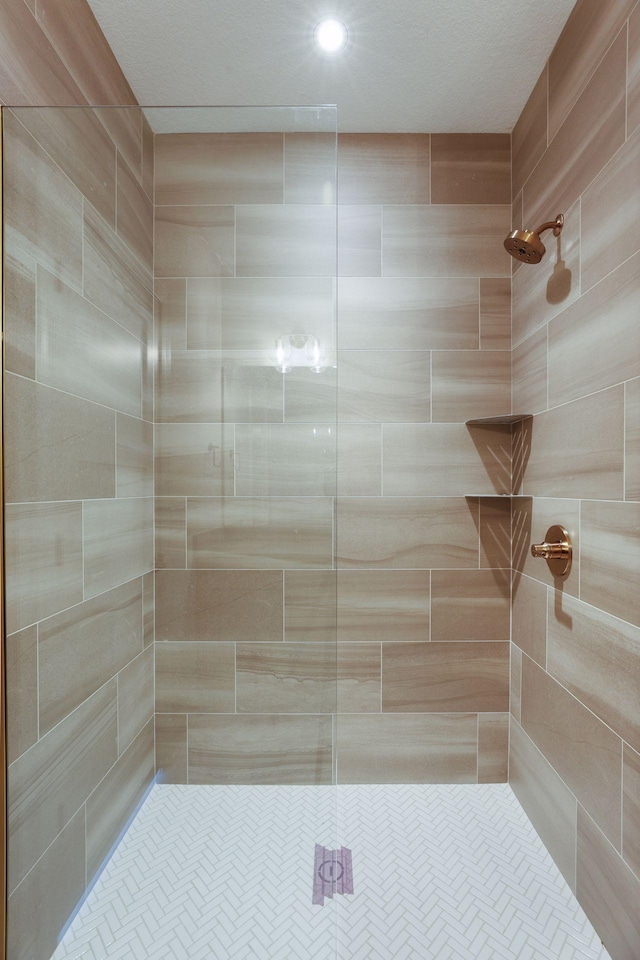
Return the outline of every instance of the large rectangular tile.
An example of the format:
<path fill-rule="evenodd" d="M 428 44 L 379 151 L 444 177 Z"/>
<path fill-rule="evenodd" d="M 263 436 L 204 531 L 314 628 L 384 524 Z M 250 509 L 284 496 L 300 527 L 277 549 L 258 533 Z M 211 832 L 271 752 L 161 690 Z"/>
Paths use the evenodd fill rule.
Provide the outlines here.
<path fill-rule="evenodd" d="M 370 421 L 428 421 L 430 417 L 430 368 L 431 354 L 427 351 L 385 351 L 356 350 L 340 352 L 338 366 L 338 416 L 341 421 L 349 422 Z"/>
<path fill-rule="evenodd" d="M 38 704 L 37 629 L 35 625 L 8 636 L 5 641 L 6 698 L 7 757 L 9 764 L 27 750 L 38 738 Z"/>
<path fill-rule="evenodd" d="M 363 278 L 343 277 L 338 284 L 338 300 L 340 315 L 338 330 L 339 346 L 343 349 L 400 350 L 473 349 L 479 346 L 478 311 L 480 306 L 477 280 L 470 278 L 371 277 Z"/>
<path fill-rule="evenodd" d="M 336 488 L 339 496 L 376 496 L 382 494 L 382 423 L 363 423 L 349 424 L 341 423 L 337 428 L 337 467 Z"/>
<path fill-rule="evenodd" d="M 143 113 L 142 118 L 142 185 L 148 197 L 153 201 L 154 197 L 155 165 L 155 134 Z"/>
<path fill-rule="evenodd" d="M 548 68 L 546 64 L 512 132 L 511 148 L 512 152 L 512 196 L 518 194 L 547 147 L 547 124 Z"/>
<path fill-rule="evenodd" d="M 377 643 L 341 643 L 337 647 L 337 713 L 379 713 L 381 709 L 381 645 Z"/>
<path fill-rule="evenodd" d="M 508 204 L 511 200 L 511 143 L 509 134 L 474 133 L 442 134 L 431 134 L 431 203 L 436 204 Z"/>
<path fill-rule="evenodd" d="M 117 759 L 116 683 L 113 679 L 44 737 L 11 766 L 9 774 L 9 851 L 10 873 L 9 887 L 12 891 L 40 857 Z"/>
<path fill-rule="evenodd" d="M 124 159 L 118 154 L 117 183 L 117 204 L 116 227 L 118 235 L 122 238 L 129 248 L 150 271 L 154 266 L 154 206 L 142 188 L 138 175 L 134 175 Z"/>
<path fill-rule="evenodd" d="M 478 533 L 473 514 L 464 498 L 386 498 L 339 498 L 337 510 L 337 554 L 339 567 L 385 568 L 478 567 Z"/>
<path fill-rule="evenodd" d="M 118 674 L 118 739 L 119 753 L 120 757 L 153 717 L 155 706 L 154 699 L 155 673 L 153 645 L 150 645 Z"/>
<path fill-rule="evenodd" d="M 378 714 L 339 716 L 337 727 L 338 783 L 474 783 L 477 777 L 477 718 L 475 714 Z"/>
<path fill-rule="evenodd" d="M 621 837 L 621 741 L 613 732 L 531 660 L 525 655 L 522 666 L 522 690 L 521 725 L 580 802 L 595 818 L 615 846 L 620 849 Z"/>
<path fill-rule="evenodd" d="M 550 586 L 557 588 L 557 600 L 561 609 L 563 592 L 578 597 L 580 577 L 580 505 L 578 501 L 523 497 L 513 500 L 512 536 L 513 564 L 514 570 Z M 571 571 L 566 578 L 557 579 L 552 575 L 546 562 L 531 555 L 531 544 L 542 542 L 549 527 L 557 524 L 564 526 L 571 536 L 573 547 L 573 559 Z"/>
<path fill-rule="evenodd" d="M 509 714 L 506 712 L 482 713 L 478 715 L 478 783 L 508 783 L 509 755 Z"/>
<path fill-rule="evenodd" d="M 509 351 L 502 350 L 462 351 L 435 351 L 432 360 L 432 421 L 460 422 L 471 418 L 498 416 L 510 413 L 511 405 L 511 356 Z"/>
<path fill-rule="evenodd" d="M 511 502 L 509 498 L 482 497 L 478 499 L 479 509 L 480 559 L 480 568 L 511 568 Z"/>
<path fill-rule="evenodd" d="M 335 642 L 337 635 L 337 572 L 333 570 L 320 571 L 288 570 L 284 574 L 284 640 L 289 641 L 316 641 Z M 278 639 L 277 632 L 273 635 L 264 639 Z"/>
<path fill-rule="evenodd" d="M 627 76 L 627 129 L 630 134 L 640 123 L 640 10 L 637 5 L 629 19 L 628 55 Z"/>
<path fill-rule="evenodd" d="M 480 278 L 480 345 L 482 349 L 509 350 L 511 346 L 511 278 Z"/>
<path fill-rule="evenodd" d="M 115 500 L 87 501 L 83 504 L 83 533 L 85 598 L 95 596 L 116 585 L 143 575 L 153 568 L 153 502 L 151 498 L 122 499 Z"/>
<path fill-rule="evenodd" d="M 156 714 L 155 719 L 156 749 L 156 764 L 159 782 L 187 784 L 188 780 L 187 765 L 187 715 Z"/>
<path fill-rule="evenodd" d="M 235 269 L 234 234 L 234 208 L 230 206 L 211 205 L 207 206 L 155 206 L 155 238 L 154 243 L 155 275 L 159 277 L 210 277 L 233 276 Z"/>
<path fill-rule="evenodd" d="M 188 746 L 189 766 L 189 783 L 246 784 L 328 784 L 332 782 L 332 741 L 330 716 L 302 716 L 274 715 L 246 716 L 194 716 L 189 718 Z"/>
<path fill-rule="evenodd" d="M 512 408 L 513 412 L 535 414 L 545 410 L 547 406 L 547 327 L 544 326 L 515 347 L 512 352 Z"/>
<path fill-rule="evenodd" d="M 189 498 L 187 510 L 187 561 L 189 568 L 216 569 L 230 567 L 256 569 L 279 569 L 283 567 L 332 567 L 332 503 L 330 498 L 241 498 L 221 497 L 207 499 Z"/>
<path fill-rule="evenodd" d="M 336 210 L 334 206 L 294 204 L 280 205 L 257 204 L 236 207 L 236 271 L 238 276 L 275 277 L 334 276 L 336 271 Z M 199 275 L 212 275 L 205 272 Z"/>
<path fill-rule="evenodd" d="M 557 131 L 550 144 L 525 185 L 523 197 L 525 219 L 532 226 L 553 218 L 558 212 L 564 212 L 575 201 L 598 172 L 622 144 L 625 138 L 626 61 L 626 31 L 622 31 L 611 47 Z M 553 70 L 550 68 L 550 90 L 553 85 Z"/>
<path fill-rule="evenodd" d="M 314 423 L 320 422 L 335 423 L 337 416 L 337 366 L 334 360 L 334 364 L 323 368 L 318 372 L 310 368 L 301 367 L 293 369 L 284 376 L 284 420 L 289 423 Z"/>
<path fill-rule="evenodd" d="M 625 499 L 632 500 L 640 500 L 640 377 L 625 384 Z"/>
<path fill-rule="evenodd" d="M 154 641 L 155 637 L 155 571 L 150 571 L 142 577 L 143 587 L 143 630 L 144 646 L 146 647 Z"/>
<path fill-rule="evenodd" d="M 622 852 L 625 859 L 637 875 L 640 874 L 640 754 L 624 743 L 623 748 L 623 837 Z"/>
<path fill-rule="evenodd" d="M 115 413 L 105 408 L 22 378 L 7 374 L 5 385 L 5 498 L 9 502 L 76 500 L 86 498 L 114 497 L 115 490 Z"/>
<path fill-rule="evenodd" d="M 511 439 L 509 427 L 474 427 L 470 430 L 463 424 L 426 423 L 412 424 L 384 424 L 383 433 L 383 487 L 385 496 L 464 496 L 472 493 L 505 494 L 510 492 L 511 452 Z"/>
<path fill-rule="evenodd" d="M 330 496 L 335 494 L 337 475 L 336 423 L 288 424 L 236 424 L 235 431 L 236 496 Z M 203 494 L 208 491 L 192 491 Z"/>
<path fill-rule="evenodd" d="M 506 712 L 509 704 L 509 643 L 441 643 L 433 641 L 429 643 L 409 644 L 383 644 L 382 675 L 382 709 L 386 712 Z"/>
<path fill-rule="evenodd" d="M 186 569 L 186 498 L 172 498 L 156 497 L 154 503 L 155 568 L 160 569 Z"/>
<path fill-rule="evenodd" d="M 35 380 L 35 311 L 36 265 L 35 261 L 14 244 L 8 244 L 5 239 L 3 276 L 4 282 L 4 309 L 3 313 L 5 360 L 5 370 L 30 378 Z"/>
<path fill-rule="evenodd" d="M 455 641 L 473 640 L 486 641 L 510 640 L 510 574 L 508 570 L 433 570 L 431 577 L 431 620 L 432 640 Z"/>
<path fill-rule="evenodd" d="M 283 575 L 278 572 L 244 571 L 156 571 L 156 640 L 191 641 L 282 640 Z"/>
<path fill-rule="evenodd" d="M 547 622 L 547 585 L 515 571 L 512 584 L 511 637 L 514 644 L 544 668 L 546 664 Z M 553 616 L 562 617 L 562 596 L 560 596 L 561 604 L 556 607 L 556 591 L 552 595 L 554 603 Z"/>
<path fill-rule="evenodd" d="M 510 713 L 519 723 L 521 719 L 521 684 L 522 662 L 523 656 L 519 648 L 512 643 L 511 648 L 510 694 Z"/>
<path fill-rule="evenodd" d="M 340 134 L 338 138 L 338 185 L 340 202 L 346 204 L 386 203 L 409 204 L 428 204 L 430 200 L 430 146 L 428 134 L 390 134 L 370 133 L 366 134 Z"/>
<path fill-rule="evenodd" d="M 233 713 L 235 709 L 235 688 L 234 643 L 158 642 L 156 646 L 156 712 L 161 713 Z"/>
<path fill-rule="evenodd" d="M 154 440 L 155 492 L 159 497 L 215 496 L 233 493 L 234 487 L 234 426 L 212 423 L 165 423 L 154 425 Z"/>
<path fill-rule="evenodd" d="M 640 610 L 638 606 L 637 586 L 640 573 L 640 503 L 603 503 L 585 500 L 582 505 L 581 526 L 581 599 L 631 623 L 640 625 Z"/>
<path fill-rule="evenodd" d="M 284 138 L 284 199 L 286 203 L 335 203 L 337 174 L 337 133 L 287 132 Z"/>
<path fill-rule="evenodd" d="M 572 889 L 575 890 L 576 828 L 577 804 L 576 799 L 560 777 L 516 721 L 512 720 L 510 734 L 509 783 L 537 832 Z"/>
<path fill-rule="evenodd" d="M 152 781 L 155 773 L 154 730 L 153 720 L 149 720 L 144 729 L 124 753 L 89 798 L 86 805 L 86 866 L 88 883 L 94 878 L 108 857 Z"/>
<path fill-rule="evenodd" d="M 153 425 L 145 420 L 130 417 L 123 414 L 116 414 L 116 484 L 118 497 L 148 497 L 154 494 Z"/>
<path fill-rule="evenodd" d="M 338 573 L 338 605 L 337 612 L 338 640 L 344 641 L 428 641 L 430 617 L 430 575 L 428 570 L 377 571 L 373 570 L 343 570 Z"/>
<path fill-rule="evenodd" d="M 42 382 L 67 392 L 135 416 L 141 416 L 142 343 L 48 271 L 39 267 L 37 273 L 37 361 L 38 379 Z"/>
<path fill-rule="evenodd" d="M 381 207 L 377 205 L 352 205 L 340 204 L 337 210 L 337 272 L 339 277 L 380 277 L 382 272 L 382 232 Z"/>
<path fill-rule="evenodd" d="M 316 714 L 336 712 L 337 655 L 336 645 L 331 643 L 280 643 L 274 644 L 254 643 L 239 643 L 236 650 L 236 708 L 239 713 L 273 713 Z"/>
<path fill-rule="evenodd" d="M 555 616 L 550 603 L 549 616 L 549 634 L 547 648 L 547 671 L 638 751 L 640 746 L 640 629 L 613 618 L 600 610 L 567 596 L 564 601 L 562 617 Z"/>
<path fill-rule="evenodd" d="M 180 134 L 158 134 L 155 139 L 155 203 L 160 204 L 193 205 L 216 204 L 279 204 L 283 202 L 283 133 L 184 133 Z"/>
<path fill-rule="evenodd" d="M 38 624 L 39 733 L 40 737 L 83 702 L 142 651 L 142 586 L 140 578 L 69 609 Z"/>
<path fill-rule="evenodd" d="M 156 278 L 154 282 L 154 316 L 155 340 L 160 365 L 168 363 L 171 358 L 173 350 L 186 350 L 186 322 L 187 278 Z"/>
<path fill-rule="evenodd" d="M 83 596 L 82 525 L 82 508 L 80 502 L 7 505 L 5 513 L 6 629 L 11 633 L 81 601 Z"/>
<path fill-rule="evenodd" d="M 383 238 L 384 258 L 382 274 L 386 277 L 426 276 L 439 277 L 508 277 L 511 270 L 508 256 L 503 247 L 503 241 L 510 228 L 511 205 L 478 206 L 441 204 L 430 206 L 384 206 L 383 211 Z"/>

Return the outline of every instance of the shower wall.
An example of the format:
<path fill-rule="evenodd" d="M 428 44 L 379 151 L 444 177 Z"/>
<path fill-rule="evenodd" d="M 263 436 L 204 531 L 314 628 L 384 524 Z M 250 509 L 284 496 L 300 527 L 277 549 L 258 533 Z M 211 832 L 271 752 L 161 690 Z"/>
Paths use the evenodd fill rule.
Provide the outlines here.
<path fill-rule="evenodd" d="M 343 782 L 485 781 L 507 779 L 510 510 L 496 495 L 510 491 L 510 428 L 464 425 L 467 418 L 508 414 L 510 407 L 510 264 L 501 244 L 510 222 L 510 141 L 504 135 L 342 135 L 338 147 L 338 369 L 286 373 L 283 384 L 273 368 L 233 370 L 231 350 L 274 352 L 276 336 L 301 323 L 332 345 L 335 214 L 323 186 L 335 177 L 334 138 L 316 134 L 204 135 L 157 135 L 155 264 L 159 366 L 156 396 L 156 727 L 159 769 L 177 782 L 331 782 L 337 650 L 337 776 Z M 338 410 L 337 501 L 333 449 L 327 435 Z M 321 457 L 314 430 L 325 438 Z"/>
<path fill-rule="evenodd" d="M 640 55 L 640 6 L 630 2 L 589 2 L 579 1 L 513 132 L 513 225 L 535 225 L 564 211 L 566 225 L 557 244 L 549 234 L 547 256 L 539 267 L 516 266 L 513 278 L 513 410 L 536 414 L 516 435 L 516 475 L 523 498 L 514 502 L 513 667 L 510 782 L 615 960 L 637 958 L 640 933 L 640 610 L 637 599 L 640 568 Z M 562 585 L 552 583 L 545 562 L 529 557 L 529 543 L 542 539 L 550 523 L 563 523 L 572 535 L 576 550 L 573 571 Z"/>

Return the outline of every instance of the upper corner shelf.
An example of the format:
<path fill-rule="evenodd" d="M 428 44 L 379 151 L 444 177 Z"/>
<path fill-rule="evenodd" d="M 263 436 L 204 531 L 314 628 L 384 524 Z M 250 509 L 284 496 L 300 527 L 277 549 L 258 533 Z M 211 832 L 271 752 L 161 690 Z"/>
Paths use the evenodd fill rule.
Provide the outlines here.
<path fill-rule="evenodd" d="M 516 423 L 531 418 L 533 414 L 513 414 L 494 417 L 487 417 L 470 419 L 466 421 L 466 425 L 507 425 Z"/>

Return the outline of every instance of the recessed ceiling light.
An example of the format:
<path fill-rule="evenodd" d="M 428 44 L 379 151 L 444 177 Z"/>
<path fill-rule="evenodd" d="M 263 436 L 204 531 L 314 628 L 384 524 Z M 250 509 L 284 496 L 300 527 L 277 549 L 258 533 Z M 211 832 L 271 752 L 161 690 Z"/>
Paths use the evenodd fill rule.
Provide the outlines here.
<path fill-rule="evenodd" d="M 346 46 L 348 39 L 348 32 L 346 27 L 340 20 L 334 19 L 325 19 L 318 24 L 315 31 L 315 38 L 318 45 L 323 52 L 331 54 L 336 54 L 341 52 Z"/>

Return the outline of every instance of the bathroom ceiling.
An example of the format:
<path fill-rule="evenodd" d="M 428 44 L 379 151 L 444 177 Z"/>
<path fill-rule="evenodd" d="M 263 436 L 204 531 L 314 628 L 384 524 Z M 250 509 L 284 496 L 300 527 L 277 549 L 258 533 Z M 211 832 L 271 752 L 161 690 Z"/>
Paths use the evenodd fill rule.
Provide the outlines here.
<path fill-rule="evenodd" d="M 509 0 L 225 0 L 88 0 L 141 105 L 192 105 L 215 104 L 256 105 L 337 103 L 341 132 L 510 132 L 576 0 L 536 0 L 525 4 Z M 339 57 L 327 58 L 314 47 L 313 29 L 324 17 L 339 17 L 351 32 L 347 49 Z M 160 117 L 163 130 L 180 129 L 180 115 Z M 242 121 L 255 130 L 250 111 Z"/>

